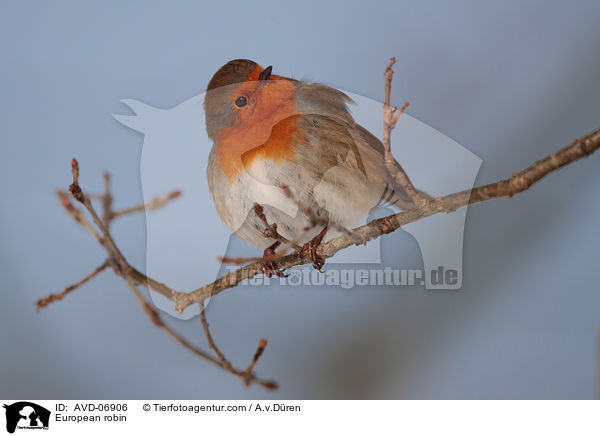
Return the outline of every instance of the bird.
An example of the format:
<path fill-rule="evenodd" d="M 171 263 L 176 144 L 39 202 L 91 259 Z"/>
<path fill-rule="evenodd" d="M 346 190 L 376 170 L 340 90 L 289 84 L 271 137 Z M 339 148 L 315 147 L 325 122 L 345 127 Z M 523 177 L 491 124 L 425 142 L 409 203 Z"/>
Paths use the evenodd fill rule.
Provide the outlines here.
<path fill-rule="evenodd" d="M 355 102 L 343 92 L 327 85 L 299 80 L 274 74 L 272 66 L 264 68 L 252 60 L 234 59 L 221 66 L 209 81 L 204 99 L 206 131 L 213 144 L 207 163 L 207 182 L 218 214 L 223 222 L 242 240 L 264 250 L 264 256 L 273 255 L 281 243 L 265 232 L 265 223 L 255 211 L 255 204 L 261 205 L 269 222 L 276 224 L 277 233 L 288 240 L 295 241 L 300 235 L 301 255 L 307 251 L 314 267 L 320 270 L 325 262 L 317 253 L 317 247 L 325 240 L 340 234 L 326 221 L 338 223 L 340 228 L 352 228 L 366 218 L 372 209 L 384 203 L 399 209 L 415 207 L 409 195 L 395 184 L 385 166 L 383 143 L 354 120 L 348 107 Z M 325 218 L 326 222 L 314 223 L 297 205 L 306 205 L 314 215 Z M 262 270 L 269 275 L 281 273 L 272 262 L 264 261 Z"/>

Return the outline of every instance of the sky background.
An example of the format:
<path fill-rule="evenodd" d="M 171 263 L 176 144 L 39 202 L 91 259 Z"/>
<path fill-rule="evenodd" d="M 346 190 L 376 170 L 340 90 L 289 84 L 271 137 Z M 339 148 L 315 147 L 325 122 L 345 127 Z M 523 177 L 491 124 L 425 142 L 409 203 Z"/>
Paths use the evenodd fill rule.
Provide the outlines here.
<path fill-rule="evenodd" d="M 509 1 L 486 6 L 478 2 L 298 2 L 288 6 L 280 2 L 210 3 L 101 2 L 95 5 L 72 2 L 13 2 L 0 5 L 0 123 L 1 155 L 0 188 L 3 204 L 0 215 L 0 397 L 20 399 L 266 398 L 279 399 L 596 398 L 600 312 L 599 256 L 600 184 L 598 155 L 561 169 L 518 197 L 479 204 L 468 208 L 464 239 L 463 284 L 461 291 L 435 292 L 414 288 L 243 287 L 225 292 L 212 301 L 207 312 L 216 341 L 233 362 L 245 368 L 260 336 L 270 341 L 257 369 L 259 375 L 279 381 L 281 388 L 273 394 L 258 387 L 245 388 L 239 380 L 188 353 L 150 323 L 123 282 L 108 271 L 61 302 L 35 314 L 34 301 L 83 277 L 104 259 L 101 247 L 62 212 L 53 192 L 70 184 L 70 159 L 76 155 L 82 168 L 81 184 L 91 191 L 101 190 L 103 169 L 112 172 L 117 208 L 142 202 L 140 164 L 143 136 L 117 122 L 110 114 L 127 112 L 120 99 L 134 98 L 160 108 L 170 108 L 201 93 L 216 70 L 228 60 L 243 57 L 271 66 L 279 74 L 318 81 L 380 102 L 383 98 L 383 71 L 391 55 L 398 58 L 391 102 L 411 101 L 408 113 L 465 147 L 483 160 L 476 186 L 504 178 L 600 126 L 599 2 Z M 143 214 L 116 222 L 112 233 L 131 264 L 143 269 L 146 261 L 146 223 Z M 381 239 L 391 265 L 421 268 L 419 246 L 410 234 L 400 231 Z M 172 320 L 173 325 L 204 346 L 199 320 Z M 164 192 L 176 187 L 165 177 Z"/>

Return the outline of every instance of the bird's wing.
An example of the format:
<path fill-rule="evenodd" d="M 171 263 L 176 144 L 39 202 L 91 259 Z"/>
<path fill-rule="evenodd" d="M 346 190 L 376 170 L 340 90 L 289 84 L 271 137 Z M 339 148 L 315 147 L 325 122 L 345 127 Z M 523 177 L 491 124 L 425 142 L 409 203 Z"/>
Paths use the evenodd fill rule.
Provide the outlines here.
<path fill-rule="evenodd" d="M 369 131 L 357 123 L 353 124 L 365 142 L 375 150 L 383 157 L 385 156 L 385 151 L 383 143 Z M 412 208 L 414 206 L 407 192 L 402 188 L 398 188 L 398 183 L 393 183 L 393 185 L 397 187 L 394 191 L 392 198 L 385 201 L 393 206 L 396 202 L 405 204 L 405 207 L 399 207 L 402 209 Z M 422 196 L 428 199 L 434 198 L 429 194 L 421 190 L 417 189 L 415 190 Z M 399 167 L 404 171 L 401 165 L 396 161 Z"/>
<path fill-rule="evenodd" d="M 318 183 L 314 188 L 322 191 L 316 193 L 315 198 L 319 199 L 323 192 L 330 192 L 334 196 L 348 199 L 348 207 L 371 208 L 387 203 L 403 210 L 414 207 L 408 195 L 403 191 L 396 190 L 384 163 L 383 145 L 365 129 L 355 123 L 337 117 L 318 114 L 301 115 L 298 122 L 299 131 L 296 149 L 302 166 L 307 169 Z M 334 200 L 320 198 L 323 201 L 330 203 Z"/>

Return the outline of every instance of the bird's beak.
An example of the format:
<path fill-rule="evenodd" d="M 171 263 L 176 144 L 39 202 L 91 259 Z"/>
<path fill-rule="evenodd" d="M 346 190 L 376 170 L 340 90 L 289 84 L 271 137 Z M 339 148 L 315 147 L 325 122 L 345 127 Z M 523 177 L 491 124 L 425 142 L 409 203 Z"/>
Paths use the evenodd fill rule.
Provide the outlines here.
<path fill-rule="evenodd" d="M 265 81 L 269 79 L 271 75 L 272 70 L 272 66 L 269 66 L 263 70 L 259 75 L 259 81 Z"/>

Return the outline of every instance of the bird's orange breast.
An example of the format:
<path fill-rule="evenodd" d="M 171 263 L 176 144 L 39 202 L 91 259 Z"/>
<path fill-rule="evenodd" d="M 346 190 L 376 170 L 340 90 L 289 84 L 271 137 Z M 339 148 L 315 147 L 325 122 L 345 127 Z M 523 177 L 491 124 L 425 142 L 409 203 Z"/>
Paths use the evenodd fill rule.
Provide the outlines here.
<path fill-rule="evenodd" d="M 253 92 L 256 99 L 254 107 L 247 111 L 242 110 L 234 114 L 235 120 L 234 125 L 223 129 L 216 139 L 216 162 L 231 182 L 240 175 L 243 170 L 244 166 L 249 166 L 257 159 L 268 159 L 279 161 L 286 159 L 293 161 L 295 157 L 294 144 L 300 137 L 301 133 L 298 128 L 299 114 L 295 109 L 295 85 L 287 79 L 272 75 L 272 80 L 268 81 L 262 88 L 258 88 L 260 82 L 245 82 L 240 85 L 239 91 L 246 93 Z M 233 92 L 233 99 L 239 94 Z"/>

